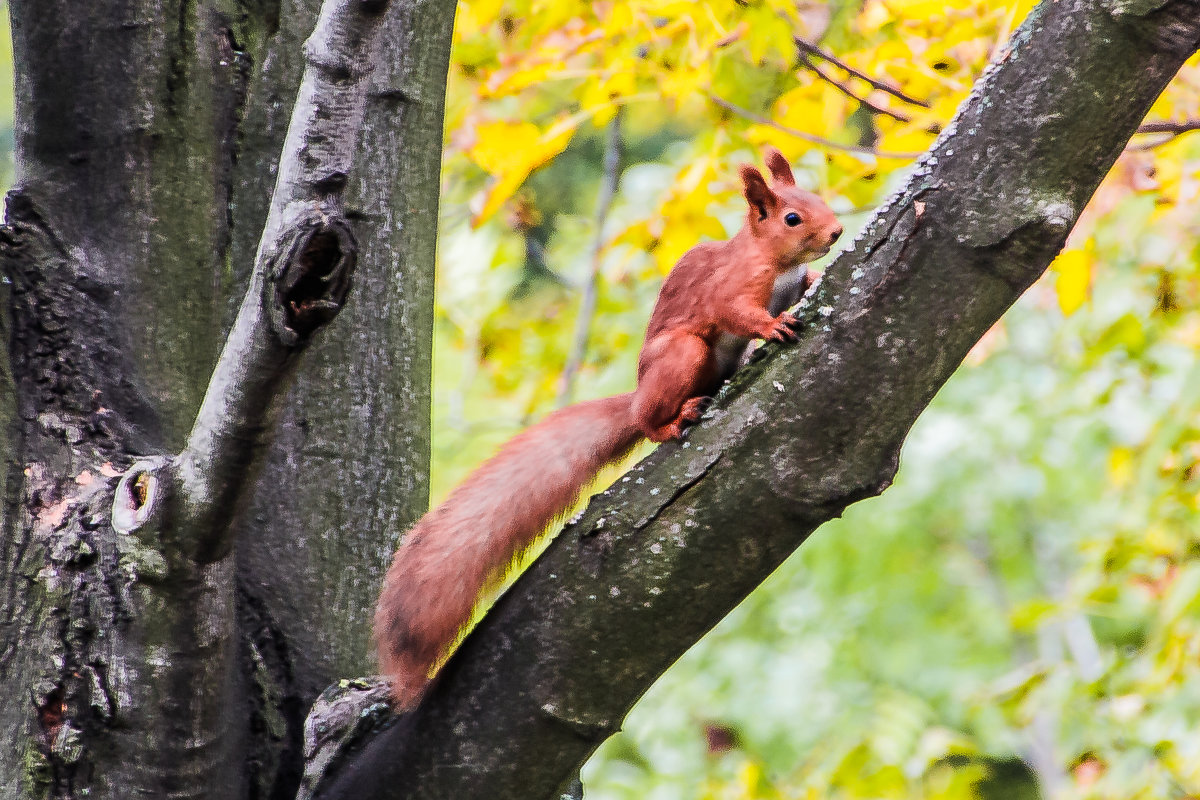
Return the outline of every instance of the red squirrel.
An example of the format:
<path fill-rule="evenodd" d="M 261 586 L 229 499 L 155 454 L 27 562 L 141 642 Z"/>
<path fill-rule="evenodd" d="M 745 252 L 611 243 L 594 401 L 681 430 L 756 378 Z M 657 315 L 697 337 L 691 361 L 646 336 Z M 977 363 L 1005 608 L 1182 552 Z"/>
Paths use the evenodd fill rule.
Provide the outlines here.
<path fill-rule="evenodd" d="M 638 364 L 636 389 L 631 393 L 579 403 L 557 411 L 507 442 L 450 494 L 444 503 L 421 518 L 403 540 L 388 571 L 375 614 L 374 627 L 381 668 L 392 680 L 392 694 L 398 709 L 412 708 L 423 693 L 435 664 L 442 659 L 470 617 L 479 597 L 554 519 L 567 512 L 602 467 L 623 457 L 645 437 L 657 443 L 680 438 L 685 426 L 698 420 L 709 397 L 731 370 L 739 344 L 752 337 L 778 341 L 794 341 L 795 317 L 781 310 L 799 297 L 809 282 L 806 263 L 826 254 L 842 232 L 842 226 L 819 197 L 796 186 L 788 160 L 772 147 L 765 156 L 773 185 L 751 164 L 739 168 L 748 210 L 743 227 L 731 240 L 698 244 L 682 256 L 663 284 L 650 319 Z"/>

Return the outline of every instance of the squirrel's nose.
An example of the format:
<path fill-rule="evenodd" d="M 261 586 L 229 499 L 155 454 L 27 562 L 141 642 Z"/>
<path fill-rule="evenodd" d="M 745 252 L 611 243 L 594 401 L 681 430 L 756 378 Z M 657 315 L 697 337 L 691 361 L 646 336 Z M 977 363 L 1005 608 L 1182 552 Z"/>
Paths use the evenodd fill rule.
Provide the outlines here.
<path fill-rule="evenodd" d="M 839 238 L 843 231 L 842 225 L 841 227 L 840 225 L 830 231 L 829 236 L 829 244 L 832 246 Z"/>

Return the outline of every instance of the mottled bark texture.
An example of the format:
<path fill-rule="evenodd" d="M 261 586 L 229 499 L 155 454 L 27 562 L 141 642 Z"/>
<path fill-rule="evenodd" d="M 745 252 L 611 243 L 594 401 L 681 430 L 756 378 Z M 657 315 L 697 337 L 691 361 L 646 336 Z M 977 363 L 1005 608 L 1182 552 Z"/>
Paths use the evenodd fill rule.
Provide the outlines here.
<path fill-rule="evenodd" d="M 445 83 L 454 2 L 400 2 L 393 1 L 395 21 L 386 27 L 361 134 L 363 154 L 349 177 L 346 214 L 354 220 L 360 252 L 352 300 L 329 336 L 307 353 L 284 409 L 251 504 L 238 522 L 238 593 L 252 680 L 257 684 L 255 714 L 265 733 L 249 756 L 256 765 L 284 763 L 297 778 L 301 768 L 301 728 L 310 704 L 336 678 L 375 671 L 369 626 L 380 583 L 398 535 L 427 509 L 429 464 L 429 402 L 433 283 Z M 261 219 L 270 188 L 269 154 L 277 151 L 287 118 L 276 112 L 278 85 L 291 85 L 298 77 L 301 51 L 283 44 L 300 40 L 307 31 L 288 31 L 265 60 L 264 84 L 252 88 L 246 123 L 246 151 L 255 154 L 235 167 L 237 207 L 252 219 Z M 252 254 L 257 241 L 235 230 L 234 253 Z M 309 24 L 309 15 L 295 14 L 280 21 L 283 27 Z"/>
<path fill-rule="evenodd" d="M 1099 0 L 1047 0 L 1031 13 L 901 191 L 884 206 L 847 253 L 838 258 L 801 311 L 808 324 L 798 346 L 768 348 L 769 354 L 742 371 L 686 442 L 662 447 L 591 504 L 498 602 L 450 661 L 421 707 L 362 740 L 326 783 L 318 798 L 556 798 L 594 748 L 617 729 L 627 711 L 655 678 L 778 566 L 817 526 L 889 486 L 909 427 L 976 341 L 1048 266 L 1086 202 L 1160 91 L 1200 42 L 1200 1 L 1106 2 Z"/>
<path fill-rule="evenodd" d="M 300 781 L 299 733 L 307 707 L 340 673 L 369 671 L 367 616 L 394 530 L 425 504 L 432 262 L 444 84 L 454 4 L 450 2 L 330 0 L 316 37 L 318 2 L 97 2 L 11 1 L 17 82 L 17 181 L 0 234 L 0 476 L 0 797 L 291 797 Z M 263 455 L 277 409 L 294 402 L 290 421 L 304 433 Z M 352 272 L 357 294 L 344 315 L 298 359 L 299 353 L 345 304 Z M 341 410 L 338 423 L 314 429 L 305 418 L 311 408 Z M 305 391 L 287 395 L 287 380 L 297 372 Z M 302 102 L 284 145 L 298 86 Z M 360 614 L 334 615 L 345 604 Z"/>

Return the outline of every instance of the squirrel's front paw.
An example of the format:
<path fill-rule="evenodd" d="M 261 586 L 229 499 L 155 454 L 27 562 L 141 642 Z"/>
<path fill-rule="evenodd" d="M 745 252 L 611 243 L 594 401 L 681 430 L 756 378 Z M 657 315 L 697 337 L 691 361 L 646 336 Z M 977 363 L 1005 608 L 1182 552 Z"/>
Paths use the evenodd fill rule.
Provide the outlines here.
<path fill-rule="evenodd" d="M 769 331 L 763 338 L 773 341 L 786 342 L 794 342 L 798 339 L 796 330 L 800 321 L 792 314 L 785 312 L 774 318 L 769 327 Z"/>

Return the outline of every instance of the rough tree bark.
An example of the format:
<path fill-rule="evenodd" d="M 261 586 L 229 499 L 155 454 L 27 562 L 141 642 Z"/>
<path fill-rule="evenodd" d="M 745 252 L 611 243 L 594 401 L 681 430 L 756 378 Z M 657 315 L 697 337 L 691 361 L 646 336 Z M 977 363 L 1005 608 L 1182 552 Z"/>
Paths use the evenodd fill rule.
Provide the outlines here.
<path fill-rule="evenodd" d="M 651 682 L 779 565 L 817 526 L 890 485 L 902 442 L 913 422 L 973 345 L 1051 262 L 1087 201 L 1169 79 L 1200 44 L 1200 1 L 1046 0 L 1030 14 L 900 192 L 881 208 L 851 250 L 839 257 L 801 309 L 808 324 L 799 346 L 777 348 L 742 372 L 684 444 L 661 447 L 589 506 L 498 602 L 450 660 L 427 698 L 415 711 L 369 732 L 331 768 L 317 798 L 552 798 L 567 790 L 580 764 L 611 734 Z"/>
<path fill-rule="evenodd" d="M 428 463 L 428 397 L 433 255 L 444 83 L 454 6 L 449 2 L 356 0 L 326 3 L 327 18 L 305 52 L 320 2 L 33 2 L 11 1 L 17 71 L 17 180 L 0 240 L 0 328 L 7 356 L 0 361 L 0 743 L 0 794 L 4 797 L 291 797 L 300 779 L 300 724 L 316 693 L 341 674 L 368 671 L 368 613 L 393 535 L 424 506 Z M 282 164 L 280 150 L 305 65 L 319 111 L 296 123 Z M 341 306 L 357 253 L 356 296 L 335 327 L 299 366 L 297 354 Z M 262 434 L 283 404 L 283 441 L 256 458 Z M 214 372 L 231 314 L 244 295 L 243 313 Z M 287 375 L 299 371 L 299 389 L 287 395 Z"/>

